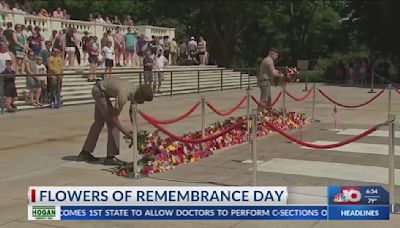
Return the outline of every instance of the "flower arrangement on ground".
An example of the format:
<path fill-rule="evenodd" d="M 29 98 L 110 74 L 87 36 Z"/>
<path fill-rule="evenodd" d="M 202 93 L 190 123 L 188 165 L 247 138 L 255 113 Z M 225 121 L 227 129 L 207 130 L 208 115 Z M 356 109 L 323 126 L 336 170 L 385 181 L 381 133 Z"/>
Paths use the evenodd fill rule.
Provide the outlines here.
<path fill-rule="evenodd" d="M 239 117 L 231 117 L 225 120 L 216 122 L 209 125 L 205 130 L 205 137 L 210 136 L 222 131 L 235 124 L 239 121 L 243 121 L 243 125 L 213 140 L 208 141 L 204 143 L 204 148 L 201 148 L 201 144 L 182 143 L 169 137 L 164 138 L 158 130 L 152 133 L 142 130 L 138 132 L 138 149 L 139 153 L 142 157 L 138 164 L 140 172 L 144 175 L 149 175 L 166 171 L 166 170 L 173 169 L 177 166 L 183 164 L 196 162 L 198 160 L 209 156 L 215 151 L 222 148 L 244 143 L 248 139 L 247 130 L 247 121 L 246 117 L 241 116 Z M 267 122 L 283 130 L 291 129 L 295 129 L 307 123 L 307 119 L 304 113 L 300 113 L 290 112 L 286 113 L 286 119 L 284 119 L 282 111 L 278 109 L 273 109 L 267 112 L 259 112 L 258 117 L 257 136 L 264 136 L 270 134 L 271 130 L 266 124 Z M 112 172 L 120 176 L 133 176 L 133 167 L 131 162 L 127 164 L 113 169 Z M 201 130 L 194 132 L 189 132 L 182 136 L 184 139 L 197 139 L 201 137 Z"/>

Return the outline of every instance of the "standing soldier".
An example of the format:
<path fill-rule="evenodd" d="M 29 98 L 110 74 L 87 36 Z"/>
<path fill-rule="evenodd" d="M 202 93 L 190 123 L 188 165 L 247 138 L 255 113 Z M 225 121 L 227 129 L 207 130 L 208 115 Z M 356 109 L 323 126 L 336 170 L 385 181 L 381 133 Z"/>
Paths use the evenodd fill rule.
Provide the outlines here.
<path fill-rule="evenodd" d="M 273 81 L 274 77 L 283 77 L 284 75 L 280 73 L 279 72 L 279 71 L 275 69 L 274 64 L 274 60 L 278 59 L 279 51 L 277 48 L 271 48 L 267 57 L 263 59 L 263 60 L 260 66 L 259 74 L 257 78 L 257 83 L 260 88 L 261 93 L 260 100 L 260 101 L 266 105 L 271 105 L 271 82 Z M 261 107 L 259 107 L 260 111 Z"/>
<path fill-rule="evenodd" d="M 118 118 L 126 102 L 131 100 L 131 103 L 143 104 L 146 101 L 152 101 L 153 97 L 151 86 L 147 85 L 137 87 L 126 80 L 119 78 L 115 78 L 105 77 L 104 81 L 97 81 L 92 90 L 92 95 L 95 101 L 94 122 L 91 127 L 82 150 L 79 155 L 80 160 L 89 161 L 96 161 L 100 159 L 92 155 L 95 148 L 100 133 L 105 123 L 107 124 L 108 131 L 107 150 L 107 156 L 104 161 L 103 165 L 115 165 L 122 164 L 123 162 L 114 157 L 119 154 L 119 132 L 122 132 L 127 138 L 132 139 L 132 133 L 122 125 Z M 109 98 L 115 98 L 115 105 L 113 106 Z"/>

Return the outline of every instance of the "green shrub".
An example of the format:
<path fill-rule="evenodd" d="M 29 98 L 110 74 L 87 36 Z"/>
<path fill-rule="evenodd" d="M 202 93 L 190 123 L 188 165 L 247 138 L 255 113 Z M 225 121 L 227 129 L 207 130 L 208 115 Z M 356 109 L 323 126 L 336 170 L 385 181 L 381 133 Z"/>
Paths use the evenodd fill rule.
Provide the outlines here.
<path fill-rule="evenodd" d="M 324 82 L 327 80 L 325 79 L 324 78 L 324 72 L 320 70 L 315 70 L 311 71 L 300 71 L 300 76 L 302 82 L 306 81 L 307 76 L 308 78 L 308 82 Z"/>

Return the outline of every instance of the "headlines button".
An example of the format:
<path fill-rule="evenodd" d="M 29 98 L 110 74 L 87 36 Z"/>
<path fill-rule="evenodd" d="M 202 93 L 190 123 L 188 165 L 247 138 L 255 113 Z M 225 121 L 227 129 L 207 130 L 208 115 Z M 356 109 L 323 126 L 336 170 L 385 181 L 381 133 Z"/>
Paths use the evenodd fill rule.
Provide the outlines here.
<path fill-rule="evenodd" d="M 386 206 L 356 206 L 353 205 L 349 206 L 329 206 L 329 212 L 328 219 L 331 220 L 389 220 L 390 209 L 388 205 Z"/>

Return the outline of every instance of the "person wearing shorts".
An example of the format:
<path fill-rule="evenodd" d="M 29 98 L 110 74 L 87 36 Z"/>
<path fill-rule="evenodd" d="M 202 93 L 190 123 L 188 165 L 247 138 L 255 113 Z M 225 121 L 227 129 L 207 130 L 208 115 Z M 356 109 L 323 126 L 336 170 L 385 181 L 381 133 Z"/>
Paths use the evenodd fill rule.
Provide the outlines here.
<path fill-rule="evenodd" d="M 111 76 L 112 68 L 114 65 L 114 53 L 112 47 L 112 41 L 107 41 L 107 42 L 106 46 L 102 49 L 103 55 L 104 57 L 105 55 L 105 68 L 106 66 L 105 72 L 105 76 Z"/>
<path fill-rule="evenodd" d="M 92 82 L 96 81 L 96 72 L 98 64 L 99 49 L 100 49 L 99 45 L 97 42 L 97 38 L 95 35 L 94 37 L 90 36 L 89 39 L 88 48 L 89 58 L 90 68 L 89 72 L 90 74 L 88 78 L 88 82 Z"/>
<path fill-rule="evenodd" d="M 206 61 L 206 42 L 202 36 L 200 36 L 198 46 L 199 55 L 200 63 L 201 66 L 204 66 L 206 62 L 205 59 Z"/>
<path fill-rule="evenodd" d="M 124 36 L 126 58 L 125 61 L 125 65 L 128 65 L 129 60 L 130 62 L 130 66 L 138 66 L 137 62 L 135 61 L 136 57 L 136 53 L 137 39 L 136 34 L 132 32 L 132 30 L 129 26 L 128 31 Z"/>
<path fill-rule="evenodd" d="M 67 33 L 66 34 L 66 46 L 65 50 L 67 57 L 69 66 L 74 66 L 75 60 L 75 54 L 76 40 L 74 34 L 74 30 L 71 26 L 71 28 L 69 28 Z"/>
<path fill-rule="evenodd" d="M 13 49 L 15 51 L 14 55 L 15 53 L 17 68 L 17 74 L 23 74 L 21 73 L 25 72 L 25 58 L 27 47 L 26 43 L 26 39 L 22 32 L 22 25 L 18 24 L 15 27 L 15 33 L 13 33 L 13 40 L 15 45 Z"/>
<path fill-rule="evenodd" d="M 30 104 L 38 108 L 42 106 L 41 102 L 40 104 L 41 87 L 40 83 L 39 78 L 38 76 L 28 76 L 31 75 L 37 75 L 37 65 L 36 61 L 34 57 L 34 53 L 31 51 L 28 52 L 28 57 L 25 68 L 28 75 L 26 78 L 26 86 L 29 91 L 29 100 Z"/>

